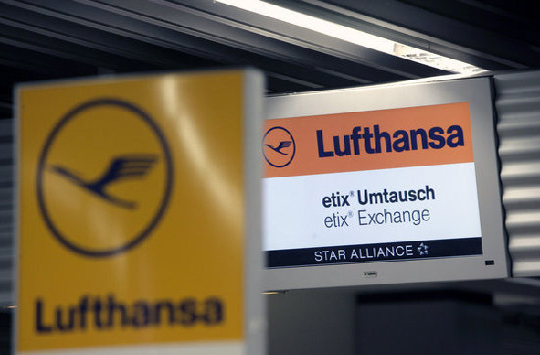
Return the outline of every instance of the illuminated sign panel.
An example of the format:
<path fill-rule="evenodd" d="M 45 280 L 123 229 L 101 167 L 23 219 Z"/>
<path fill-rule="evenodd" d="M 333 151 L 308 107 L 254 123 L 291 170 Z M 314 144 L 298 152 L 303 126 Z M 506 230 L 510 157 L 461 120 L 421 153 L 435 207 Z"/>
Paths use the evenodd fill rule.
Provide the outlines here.
<path fill-rule="evenodd" d="M 281 155 L 292 157 L 292 149 L 296 150 L 290 165 L 281 167 L 267 164 L 265 187 L 267 194 L 267 220 L 281 222 L 267 224 L 267 234 L 275 237 L 266 241 L 269 267 L 424 258 L 461 255 L 481 254 L 482 248 L 468 102 L 380 111 L 336 114 L 273 120 L 267 120 L 267 131 L 280 127 L 287 130 L 294 139 L 294 147 L 284 146 L 292 139 L 285 136 L 265 140 L 265 155 L 269 161 L 282 159 Z"/>
<path fill-rule="evenodd" d="M 451 99 L 437 93 L 436 87 L 465 85 L 453 82 L 399 87 L 339 91 L 270 98 L 270 118 L 266 122 L 261 150 L 266 161 L 263 184 L 264 248 L 271 282 L 269 288 L 294 288 L 306 284 L 320 286 L 338 284 L 333 279 L 344 280 L 342 284 L 363 283 L 358 276 L 345 277 L 336 270 L 356 270 L 357 274 L 378 275 L 377 282 L 388 283 L 435 280 L 437 275 L 421 276 L 423 270 L 418 265 L 445 259 L 489 258 L 494 240 L 501 255 L 501 274 L 506 272 L 500 216 L 491 214 L 500 229 L 492 232 L 481 212 L 480 190 L 478 173 L 484 174 L 478 166 L 487 163 L 481 157 L 487 154 L 493 163 L 495 148 L 473 137 L 484 136 L 492 140 L 492 116 L 479 114 L 479 103 L 461 92 Z M 401 279 L 390 276 L 398 264 L 421 272 L 409 278 Z M 497 172 L 495 168 L 490 173 L 490 183 L 497 183 Z M 489 90 L 479 94 L 489 105 Z M 457 279 L 475 277 L 464 273 L 455 273 Z M 492 265 L 490 260 L 478 260 L 478 266 Z M 499 202 L 498 186 L 491 198 Z M 420 100 L 411 95 L 415 92 L 423 95 Z M 477 128 L 482 125 L 491 129 L 483 131 Z M 292 274 L 297 283 L 287 279 Z M 442 275 L 439 279 L 453 279 Z M 446 95 L 451 90 L 441 89 Z M 282 268 L 296 269 L 288 272 Z"/>
<path fill-rule="evenodd" d="M 258 220 L 258 190 L 260 158 L 246 153 L 258 144 L 262 77 L 253 71 L 224 71 L 29 85 L 19 89 L 18 163 L 18 282 L 16 354 L 125 354 L 148 355 L 163 354 L 243 354 L 260 351 L 246 335 L 249 319 L 258 321 L 262 311 L 257 300 L 260 291 L 252 281 L 257 278 L 258 227 L 251 220 Z"/>

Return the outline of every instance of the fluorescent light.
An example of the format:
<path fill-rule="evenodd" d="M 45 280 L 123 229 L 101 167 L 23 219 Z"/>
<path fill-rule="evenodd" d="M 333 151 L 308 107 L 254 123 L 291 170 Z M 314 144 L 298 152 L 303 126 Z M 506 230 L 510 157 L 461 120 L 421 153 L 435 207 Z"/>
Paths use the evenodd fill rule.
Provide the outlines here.
<path fill-rule="evenodd" d="M 262 292 L 263 295 L 273 295 L 284 294 L 287 292 L 285 291 L 265 291 L 267 292 Z"/>
<path fill-rule="evenodd" d="M 217 2 L 237 7 L 260 15 L 269 17 L 323 34 L 331 37 L 336 38 L 364 47 L 369 48 L 395 56 L 413 61 L 442 70 L 446 70 L 458 73 L 469 74 L 484 71 L 482 69 L 461 61 L 445 57 L 420 49 L 412 47 L 381 37 L 375 36 L 353 28 L 344 26 L 316 17 L 307 15 L 276 5 L 257 0 L 214 0 Z"/>

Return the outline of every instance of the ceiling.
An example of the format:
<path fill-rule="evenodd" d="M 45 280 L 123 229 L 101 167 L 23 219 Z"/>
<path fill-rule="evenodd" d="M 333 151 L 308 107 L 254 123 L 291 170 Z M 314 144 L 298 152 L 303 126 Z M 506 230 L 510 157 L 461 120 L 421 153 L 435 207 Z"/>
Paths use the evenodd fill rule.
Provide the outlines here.
<path fill-rule="evenodd" d="M 268 93 L 280 93 L 331 89 L 436 76 L 450 73 L 363 47 L 210 0 L 0 0 L 0 118 L 10 118 L 13 114 L 13 85 L 19 82 L 116 73 L 184 70 L 251 65 L 264 70 L 268 77 Z M 532 3 L 503 0 L 296 0 L 269 0 L 283 6 L 412 46 L 470 63 L 485 69 L 494 71 L 540 67 L 540 25 Z"/>

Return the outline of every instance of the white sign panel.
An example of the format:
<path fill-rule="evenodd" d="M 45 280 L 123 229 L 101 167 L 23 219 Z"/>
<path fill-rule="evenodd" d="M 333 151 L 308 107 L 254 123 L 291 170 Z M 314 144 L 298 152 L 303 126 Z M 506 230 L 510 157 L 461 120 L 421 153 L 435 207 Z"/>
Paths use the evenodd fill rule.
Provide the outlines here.
<path fill-rule="evenodd" d="M 495 260 L 492 249 L 494 227 L 486 227 L 486 212 L 482 213 L 481 187 L 478 176 L 486 173 L 478 168 L 494 162 L 481 159 L 490 147 L 489 159 L 493 159 L 494 148 L 475 141 L 475 136 L 483 134 L 493 139 L 491 131 L 478 131 L 478 104 L 463 94 L 452 100 L 421 99 L 412 104 L 398 104 L 412 98 L 404 96 L 396 103 L 388 104 L 388 98 L 406 88 L 379 88 L 372 93 L 364 91 L 346 91 L 292 96 L 272 99 L 271 119 L 267 120 L 261 149 L 266 162 L 263 183 L 264 250 L 267 257 L 267 267 L 274 271 L 271 275 L 285 275 L 285 271 L 278 273 L 281 268 L 309 269 L 313 266 L 344 265 L 356 264 L 360 271 L 374 266 L 359 266 L 375 262 L 479 258 L 482 267 L 493 267 Z M 500 216 L 493 216 L 500 227 L 495 236 L 502 243 L 497 247 L 503 268 L 505 263 Z M 384 103 L 365 102 L 360 99 L 375 96 Z M 481 119 L 487 127 L 493 117 L 485 116 Z M 490 173 L 491 185 L 496 173 L 494 168 Z M 396 278 L 384 282 L 401 282 Z M 499 196 L 494 194 L 493 199 L 498 202 Z"/>

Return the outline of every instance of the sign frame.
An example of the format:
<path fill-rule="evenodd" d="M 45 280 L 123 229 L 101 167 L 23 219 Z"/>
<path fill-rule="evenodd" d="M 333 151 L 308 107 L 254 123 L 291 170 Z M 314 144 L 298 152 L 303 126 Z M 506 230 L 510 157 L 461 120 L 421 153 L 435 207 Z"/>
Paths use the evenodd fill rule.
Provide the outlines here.
<path fill-rule="evenodd" d="M 381 261 L 357 263 L 315 265 L 269 268 L 265 269 L 265 287 L 269 290 L 279 290 L 381 284 L 393 284 L 504 278 L 509 276 L 500 185 L 496 138 L 494 123 L 495 119 L 492 105 L 492 86 L 490 78 L 469 78 L 455 80 L 443 77 L 438 79 L 411 81 L 390 84 L 313 93 L 276 96 L 267 99 L 268 115 L 269 120 L 274 119 L 354 112 L 373 111 L 462 102 L 468 102 L 470 107 L 473 150 L 482 236 L 483 254 L 474 256 L 398 261 Z M 263 234 L 263 240 L 270 237 Z M 271 220 L 262 223 L 273 223 Z"/>

